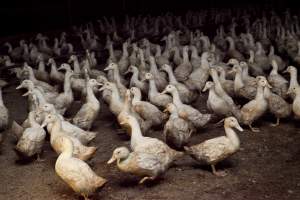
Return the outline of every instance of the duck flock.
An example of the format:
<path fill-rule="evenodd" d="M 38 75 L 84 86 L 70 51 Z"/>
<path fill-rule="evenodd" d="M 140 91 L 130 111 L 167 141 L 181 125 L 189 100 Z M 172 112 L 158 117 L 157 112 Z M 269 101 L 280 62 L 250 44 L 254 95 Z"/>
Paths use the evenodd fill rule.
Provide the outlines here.
<path fill-rule="evenodd" d="M 39 33 L 33 38 L 22 39 L 14 45 L 8 41 L 3 44 L 4 52 L 0 60 L 2 73 L 7 69 L 19 79 L 19 85 L 16 89 L 23 89 L 28 100 L 28 117 L 21 125 L 14 121 L 9 123 L 9 112 L 3 102 L 1 90 L 9 81 L 0 80 L 0 129 L 14 135 L 17 142 L 14 150 L 20 158 L 34 157 L 41 161 L 40 155 L 49 133 L 51 146 L 58 156 L 55 165 L 56 174 L 77 193 L 87 199 L 98 188 L 104 186 L 107 180 L 97 175 L 88 164 L 88 160 L 92 158 L 97 148 L 88 144 L 99 134 L 92 129 L 103 103 L 107 105 L 116 118 L 122 133 L 130 136 L 130 148 L 117 146 L 107 164 L 115 163 L 121 172 L 134 174 L 141 177 L 140 184 L 158 178 L 166 172 L 172 163 L 188 154 L 196 161 L 210 165 L 213 174 L 223 177 L 226 173 L 216 169 L 215 165 L 239 150 L 240 146 L 239 138 L 235 130 L 243 131 L 242 126 L 253 132 L 259 132 L 259 128 L 254 127 L 255 122 L 268 113 L 274 120 L 273 126 L 279 126 L 281 118 L 300 118 L 300 89 L 297 79 L 297 69 L 300 64 L 300 30 L 298 17 L 290 12 L 261 11 L 256 9 L 240 10 L 227 9 L 223 10 L 210 9 L 197 12 L 188 12 L 180 17 L 169 13 L 158 16 L 127 16 L 120 20 L 104 17 L 96 22 L 74 27 L 63 32 L 48 35 Z M 206 131 L 202 127 L 213 128 L 224 123 L 224 135 L 189 146 L 192 135 Z M 82 102 L 81 107 L 75 115 L 70 118 L 64 116 L 76 100 Z M 163 131 L 164 141 L 151 136 L 153 129 Z M 200 100 L 205 109 L 196 106 Z"/>

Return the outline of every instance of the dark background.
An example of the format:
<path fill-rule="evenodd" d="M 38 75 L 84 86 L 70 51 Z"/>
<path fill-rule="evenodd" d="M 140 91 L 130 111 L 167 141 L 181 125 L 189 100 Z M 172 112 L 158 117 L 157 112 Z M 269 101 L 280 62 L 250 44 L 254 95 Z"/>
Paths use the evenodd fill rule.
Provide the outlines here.
<path fill-rule="evenodd" d="M 252 6 L 258 6 L 263 7 L 272 5 L 276 8 L 282 9 L 285 7 L 289 7 L 293 8 L 297 7 L 292 1 L 268 0 L 241 1 L 235 0 L 180 0 L 144 0 L 146 1 L 138 0 L 97 0 L 80 0 L 82 1 L 74 0 L 13 0 L 7 1 L 1 0 L 0 11 L 0 21 L 1 27 L 0 36 L 16 35 L 16 34 L 59 29 L 68 26 L 72 24 L 76 24 L 99 18 L 104 15 L 122 16 L 127 13 L 130 14 L 136 14 L 140 13 L 145 14 L 157 14 L 168 11 L 177 12 L 183 12 L 189 9 L 197 10 L 197 9 L 213 7 L 231 7 L 240 8 Z"/>

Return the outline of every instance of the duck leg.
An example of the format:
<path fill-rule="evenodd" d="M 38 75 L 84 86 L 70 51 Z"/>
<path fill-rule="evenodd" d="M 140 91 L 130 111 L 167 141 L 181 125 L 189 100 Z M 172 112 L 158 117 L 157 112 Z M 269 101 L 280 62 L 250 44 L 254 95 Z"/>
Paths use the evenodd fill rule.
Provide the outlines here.
<path fill-rule="evenodd" d="M 260 129 L 258 128 L 252 127 L 252 124 L 250 124 L 249 127 L 250 128 L 252 132 L 260 132 Z"/>
<path fill-rule="evenodd" d="M 139 181 L 139 184 L 143 184 L 145 181 L 149 180 L 153 180 L 156 178 L 154 177 L 147 177 L 147 176 L 143 178 Z"/>
<path fill-rule="evenodd" d="M 224 171 L 218 171 L 215 169 L 215 165 L 213 163 L 211 166 L 213 174 L 217 176 L 222 177 L 226 176 L 228 174 Z"/>
<path fill-rule="evenodd" d="M 280 118 L 277 118 L 276 121 L 277 122 L 273 124 L 272 122 L 271 126 L 275 127 L 279 125 L 280 123 Z"/>
<path fill-rule="evenodd" d="M 37 160 L 35 161 L 40 162 L 44 162 L 45 160 L 46 159 L 41 159 L 41 156 L 39 152 L 37 155 Z"/>

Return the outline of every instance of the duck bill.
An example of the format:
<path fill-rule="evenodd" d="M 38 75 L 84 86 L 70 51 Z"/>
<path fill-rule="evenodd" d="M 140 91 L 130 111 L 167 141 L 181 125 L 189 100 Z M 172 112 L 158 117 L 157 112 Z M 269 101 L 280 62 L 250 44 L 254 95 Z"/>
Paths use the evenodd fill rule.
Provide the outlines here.
<path fill-rule="evenodd" d="M 271 89 L 272 87 L 268 82 L 266 86 Z"/>
<path fill-rule="evenodd" d="M 160 93 L 162 94 L 166 94 L 167 92 L 168 91 L 164 90 Z"/>
<path fill-rule="evenodd" d="M 17 90 L 20 89 L 24 88 L 22 84 L 16 87 Z"/>
<path fill-rule="evenodd" d="M 238 124 L 234 127 L 241 132 L 243 132 L 243 128 Z"/>
<path fill-rule="evenodd" d="M 290 95 L 292 93 L 290 89 L 285 93 L 288 95 Z"/>
<path fill-rule="evenodd" d="M 113 69 L 109 66 L 105 68 L 104 71 L 108 71 Z"/>
<path fill-rule="evenodd" d="M 202 92 L 206 92 L 208 88 L 206 87 L 208 86 L 205 86 L 202 91 Z"/>
<path fill-rule="evenodd" d="M 43 128 L 47 126 L 47 123 L 44 121 L 41 126 Z"/>
<path fill-rule="evenodd" d="M 29 95 L 31 93 L 29 91 L 27 92 L 21 96 L 25 96 L 24 97 Z"/>
<path fill-rule="evenodd" d="M 167 107 L 166 109 L 163 110 L 163 113 L 167 113 L 168 111 Z"/>
<path fill-rule="evenodd" d="M 106 89 L 103 85 L 102 87 L 98 89 L 98 91 L 102 91 Z"/>
<path fill-rule="evenodd" d="M 115 162 L 116 160 L 116 159 L 113 155 L 108 162 L 107 160 L 107 164 L 111 164 Z"/>
<path fill-rule="evenodd" d="M 289 73 L 288 69 L 287 69 L 282 72 L 283 73 Z"/>

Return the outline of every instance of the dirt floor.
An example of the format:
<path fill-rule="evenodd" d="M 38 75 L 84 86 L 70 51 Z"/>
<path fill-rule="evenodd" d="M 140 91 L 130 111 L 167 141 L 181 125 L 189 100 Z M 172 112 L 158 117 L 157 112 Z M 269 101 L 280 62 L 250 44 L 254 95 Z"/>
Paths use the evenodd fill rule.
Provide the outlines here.
<path fill-rule="evenodd" d="M 257 125 L 262 128 L 260 133 L 251 133 L 247 129 L 239 134 L 241 141 L 241 150 L 230 158 L 219 164 L 216 168 L 226 170 L 228 175 L 222 178 L 212 175 L 208 166 L 200 166 L 189 157 L 185 157 L 168 170 L 163 180 L 143 185 L 138 185 L 139 178 L 118 171 L 115 165 L 110 166 L 106 164 L 114 148 L 129 144 L 128 138 L 117 133 L 117 128 L 115 119 L 102 102 L 100 115 L 93 129 L 98 131 L 98 136 L 91 144 L 99 147 L 95 157 L 89 162 L 97 174 L 109 180 L 106 186 L 92 197 L 93 200 L 99 199 L 128 200 L 158 199 L 169 200 L 181 199 L 190 200 L 198 199 L 205 200 L 239 200 L 252 199 L 259 200 L 263 199 L 278 200 L 295 200 L 300 199 L 300 125 L 296 127 L 297 122 L 291 120 L 283 122 L 278 128 L 268 126 L 274 118 L 265 118 Z M 45 144 L 43 158 L 45 162 L 16 163 L 17 156 L 13 150 L 15 144 L 12 135 L 7 130 L 5 139 L 2 145 L 0 159 L 0 200 L 56 200 L 63 199 L 68 200 L 81 199 L 55 174 L 54 167 L 57 156 L 52 150 L 48 142 Z M 21 92 L 14 89 L 16 84 L 4 89 L 4 100 L 11 114 L 11 118 L 20 123 L 24 120 L 27 114 L 26 98 L 21 97 Z M 198 143 L 206 139 L 225 134 L 222 127 L 214 128 L 210 125 L 207 129 L 200 131 L 192 137 L 191 144 Z M 156 131 L 149 135 L 161 138 L 161 131 Z M 77 104 L 72 111 L 74 112 L 81 105 Z"/>

